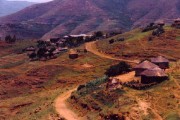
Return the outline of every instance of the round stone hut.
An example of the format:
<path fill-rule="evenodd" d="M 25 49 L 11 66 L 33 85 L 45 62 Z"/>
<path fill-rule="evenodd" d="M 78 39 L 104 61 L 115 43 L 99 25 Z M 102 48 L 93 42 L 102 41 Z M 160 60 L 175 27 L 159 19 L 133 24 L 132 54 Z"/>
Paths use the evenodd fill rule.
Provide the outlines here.
<path fill-rule="evenodd" d="M 134 67 L 135 72 L 135 76 L 140 76 L 142 72 L 143 72 L 148 69 L 159 68 L 158 66 L 154 64 L 149 61 L 146 60 L 142 62 L 141 63 Z"/>
<path fill-rule="evenodd" d="M 144 71 L 144 72 L 141 73 L 141 83 L 143 84 L 158 83 L 162 82 L 163 81 L 168 79 L 168 76 L 165 72 L 165 71 L 159 68 L 152 68 L 154 69 L 149 69 Z"/>
<path fill-rule="evenodd" d="M 159 56 L 155 58 L 151 58 L 151 62 L 157 65 L 162 69 L 168 69 L 169 67 L 169 60 L 161 56 Z"/>
<path fill-rule="evenodd" d="M 78 58 L 78 54 L 76 50 L 71 49 L 69 52 L 69 57 L 70 59 L 74 59 Z"/>

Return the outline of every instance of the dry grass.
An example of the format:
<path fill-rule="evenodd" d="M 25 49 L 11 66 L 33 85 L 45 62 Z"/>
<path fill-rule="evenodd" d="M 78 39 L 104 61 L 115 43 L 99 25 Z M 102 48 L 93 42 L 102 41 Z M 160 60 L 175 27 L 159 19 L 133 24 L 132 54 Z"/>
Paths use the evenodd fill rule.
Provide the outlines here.
<path fill-rule="evenodd" d="M 20 59 L 19 54 L 11 54 L 7 47 L 7 52 L 0 60 L 2 59 L 0 71 L 0 85 L 1 83 L 0 90 L 0 111 L 1 115 L 0 118 L 5 119 L 12 120 L 10 119 L 17 120 L 21 119 L 26 120 L 35 120 L 33 119 L 43 120 L 49 118 L 49 116 L 56 116 L 56 111 L 54 110 L 53 103 L 56 97 L 63 92 L 77 85 L 85 83 L 91 80 L 99 77 L 103 75 L 106 69 L 112 64 L 112 60 L 104 60 L 90 53 L 80 53 L 80 57 L 75 60 L 70 60 L 67 53 L 62 54 L 56 59 L 51 60 L 43 62 L 44 61 L 39 61 L 31 62 L 27 60 L 20 64 L 15 63 L 17 62 L 11 63 L 12 60 L 19 60 L 22 58 L 26 58 L 26 54 L 22 54 Z M 92 67 L 82 67 L 87 64 L 94 66 Z M 82 45 L 79 49 L 83 48 Z M 22 48 L 21 47 L 16 49 Z"/>

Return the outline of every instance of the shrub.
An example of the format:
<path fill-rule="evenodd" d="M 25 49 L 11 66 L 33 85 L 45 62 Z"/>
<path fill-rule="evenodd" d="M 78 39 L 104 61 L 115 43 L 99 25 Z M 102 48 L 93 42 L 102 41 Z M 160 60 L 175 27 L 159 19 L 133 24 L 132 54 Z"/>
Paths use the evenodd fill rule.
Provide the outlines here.
<path fill-rule="evenodd" d="M 107 81 L 107 76 L 104 76 L 104 77 L 96 79 L 96 80 L 91 81 L 86 84 L 87 89 L 88 88 L 97 86 Z"/>
<path fill-rule="evenodd" d="M 105 73 L 106 75 L 110 77 L 110 76 L 114 76 L 125 73 L 129 72 L 131 70 L 131 66 L 125 62 L 120 62 L 119 64 L 111 66 L 108 70 L 107 68 L 107 71 Z"/>
<path fill-rule="evenodd" d="M 103 36 L 103 32 L 102 31 L 98 31 L 94 33 L 95 35 L 95 37 L 102 37 Z"/>
<path fill-rule="evenodd" d="M 77 91 L 82 90 L 80 89 L 87 87 L 84 85 L 79 85 L 77 89 Z"/>
<path fill-rule="evenodd" d="M 110 39 L 112 40 L 109 40 L 109 44 L 113 44 L 115 42 L 114 39 Z"/>

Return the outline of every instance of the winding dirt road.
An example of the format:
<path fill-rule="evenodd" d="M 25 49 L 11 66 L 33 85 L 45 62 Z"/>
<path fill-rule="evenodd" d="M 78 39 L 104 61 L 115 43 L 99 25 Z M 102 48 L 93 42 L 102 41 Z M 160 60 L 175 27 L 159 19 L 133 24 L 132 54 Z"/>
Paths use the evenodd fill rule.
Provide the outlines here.
<path fill-rule="evenodd" d="M 59 115 L 60 115 L 66 119 L 69 120 L 79 120 L 82 119 L 75 114 L 77 113 L 75 113 L 71 110 L 69 108 L 66 103 L 66 100 L 70 97 L 72 92 L 76 90 L 77 89 L 73 89 L 71 90 L 70 90 L 64 93 L 58 97 L 55 101 L 55 108 Z"/>
<path fill-rule="evenodd" d="M 73 89 L 71 90 L 70 90 L 66 92 L 61 95 L 55 100 L 55 105 L 54 103 L 55 108 L 59 115 L 63 117 L 68 120 L 78 120 L 83 119 L 79 117 L 70 109 L 69 108 L 66 103 L 66 100 L 70 97 L 72 92 L 76 90 L 77 89 Z M 85 46 L 88 51 L 100 57 L 113 60 L 123 61 L 131 63 L 138 63 L 137 61 L 125 60 L 126 59 L 115 58 L 108 55 L 102 53 L 98 51 L 98 49 L 96 47 L 96 41 L 94 41 L 92 42 L 86 43 Z"/>
<path fill-rule="evenodd" d="M 88 49 L 86 50 L 100 57 L 113 60 L 122 61 L 128 62 L 131 63 L 139 63 L 139 61 L 135 60 L 129 60 L 117 58 L 113 57 L 103 53 L 99 52 L 96 46 L 96 42 L 98 41 L 92 41 L 94 42 L 89 42 L 85 44 L 85 48 Z"/>

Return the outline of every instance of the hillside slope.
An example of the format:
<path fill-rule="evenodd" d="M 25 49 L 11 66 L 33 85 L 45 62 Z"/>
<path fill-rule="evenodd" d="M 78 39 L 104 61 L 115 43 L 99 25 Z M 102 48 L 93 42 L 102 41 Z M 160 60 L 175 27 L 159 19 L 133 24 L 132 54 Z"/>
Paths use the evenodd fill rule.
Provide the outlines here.
<path fill-rule="evenodd" d="M 95 31 L 100 30 L 112 30 L 123 29 L 127 30 L 131 28 L 131 27 L 135 27 L 141 25 L 147 24 L 147 22 L 158 21 L 156 20 L 164 19 L 169 21 L 169 19 L 177 18 L 180 14 L 180 8 L 178 0 L 172 0 L 169 4 L 169 0 L 153 0 L 149 1 L 137 0 L 93 0 L 88 0 L 84 1 L 78 0 L 56 0 L 51 2 L 34 5 L 12 15 L 4 17 L 0 19 L 0 36 L 4 36 L 6 34 L 15 34 L 20 37 L 27 38 L 38 38 L 42 37 L 45 38 L 61 36 L 68 34 L 73 34 L 86 33 Z"/>
<path fill-rule="evenodd" d="M 169 80 L 145 90 L 135 90 L 128 87 L 124 87 L 123 91 L 117 90 L 110 92 L 106 92 L 106 84 L 104 80 L 105 77 L 101 78 L 109 67 L 120 62 L 116 60 L 106 59 L 103 57 L 96 54 L 92 54 L 91 51 L 86 53 L 83 52 L 85 45 L 75 48 L 81 51 L 78 58 L 74 60 L 70 59 L 68 52 L 62 53 L 55 59 L 44 61 L 31 61 L 27 58 L 27 54 L 16 54 L 25 47 L 37 45 L 35 41 L 19 41 L 14 44 L 8 44 L 0 41 L 0 109 L 0 120 L 28 120 L 33 119 L 44 120 L 48 119 L 52 120 L 61 119 L 65 114 L 61 112 L 71 111 L 75 111 L 78 117 L 87 117 L 93 120 L 112 112 L 123 113 L 129 116 L 130 120 L 134 119 L 137 120 L 141 119 L 158 120 L 158 117 L 162 118 L 166 120 L 172 119 L 179 120 L 180 102 L 178 102 L 180 97 L 179 95 L 180 89 L 179 90 L 180 80 L 180 63 L 173 60 L 171 63 L 168 75 L 170 76 L 170 80 Z M 180 30 L 168 27 L 163 35 L 156 37 L 153 41 L 148 42 L 149 33 L 142 33 L 137 30 L 135 30 L 103 40 L 97 42 L 97 49 L 106 55 L 121 59 L 133 60 L 137 59 L 148 59 L 159 54 L 156 52 L 163 54 L 163 56 L 169 56 L 179 60 Z M 71 98 L 66 101 L 66 105 L 64 104 L 67 97 L 62 97 L 65 95 L 69 95 L 77 86 L 85 84 L 91 88 L 83 88 L 77 92 L 73 92 Z M 109 39 L 117 39 L 123 37 L 127 40 L 123 42 L 117 41 L 113 44 L 109 44 Z M 130 57 L 125 59 L 120 53 L 124 53 Z M 143 103 L 147 104 L 149 105 L 143 108 Z M 147 114 L 144 114 L 143 110 L 147 110 Z M 65 107 L 66 111 L 62 111 L 63 107 Z M 144 47 L 142 44 L 146 46 L 145 52 Z M 56 106 L 58 102 L 60 107 Z M 88 64 L 91 67 L 87 67 Z M 97 80 L 101 80 L 98 83 Z M 56 113 L 62 113 L 59 115 Z M 76 100 L 72 98 L 77 98 Z"/>

